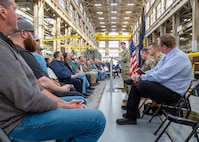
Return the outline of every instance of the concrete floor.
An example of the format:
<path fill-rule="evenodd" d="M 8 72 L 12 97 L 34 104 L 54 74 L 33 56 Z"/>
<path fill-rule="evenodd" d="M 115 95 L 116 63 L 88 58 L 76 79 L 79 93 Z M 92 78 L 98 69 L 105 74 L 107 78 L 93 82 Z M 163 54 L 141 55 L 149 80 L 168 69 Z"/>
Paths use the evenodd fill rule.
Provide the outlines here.
<path fill-rule="evenodd" d="M 98 109 L 102 111 L 106 117 L 107 123 L 105 130 L 98 142 L 150 142 L 154 142 L 157 137 L 158 136 L 153 134 L 161 122 L 156 116 L 150 124 L 148 121 L 151 116 L 147 115 L 146 115 L 142 118 L 138 119 L 138 124 L 136 125 L 132 125 L 120 126 L 115 123 L 116 119 L 122 117 L 122 115 L 125 111 L 121 109 L 122 101 L 125 97 L 125 93 L 121 92 L 120 90 L 116 90 L 116 92 L 110 92 L 110 80 L 107 79 L 102 82 L 106 82 L 105 88 L 102 96 L 101 101 L 98 100 L 100 103 Z M 168 132 L 171 136 L 173 138 L 174 142 L 180 142 L 184 141 L 186 137 L 187 137 L 191 130 L 191 128 L 189 127 L 176 124 L 172 124 L 172 125 L 173 126 L 169 127 Z M 116 79 L 113 79 L 113 88 L 123 85 L 121 77 Z M 158 142 L 169 142 L 171 141 L 165 133 Z M 196 138 L 192 138 L 190 142 L 197 142 Z M 92 105 L 88 106 L 92 108 Z M 88 101 L 90 101 L 89 98 Z"/>

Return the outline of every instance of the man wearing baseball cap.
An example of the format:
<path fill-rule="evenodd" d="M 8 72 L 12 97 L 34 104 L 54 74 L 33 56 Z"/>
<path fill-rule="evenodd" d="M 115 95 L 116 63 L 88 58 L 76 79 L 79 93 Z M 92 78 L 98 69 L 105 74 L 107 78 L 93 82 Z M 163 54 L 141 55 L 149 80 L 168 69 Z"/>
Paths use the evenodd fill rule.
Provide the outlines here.
<path fill-rule="evenodd" d="M 9 136 L 12 141 L 39 141 L 52 140 L 79 141 L 96 142 L 103 132 L 105 125 L 105 120 L 104 116 L 100 111 L 93 109 L 83 109 L 86 107 L 82 100 L 73 100 L 69 102 L 63 101 L 67 98 L 60 99 L 44 89 L 41 89 L 33 73 L 24 60 L 17 51 L 12 41 L 8 37 L 8 35 L 19 34 L 24 40 L 19 43 L 25 43 L 28 37 L 33 39 L 33 30 L 25 26 L 21 31 L 17 30 L 17 22 L 16 5 L 14 0 L 0 0 L 0 46 L 1 50 L 0 55 L 0 94 L 1 105 L 0 106 L 0 128 Z"/>

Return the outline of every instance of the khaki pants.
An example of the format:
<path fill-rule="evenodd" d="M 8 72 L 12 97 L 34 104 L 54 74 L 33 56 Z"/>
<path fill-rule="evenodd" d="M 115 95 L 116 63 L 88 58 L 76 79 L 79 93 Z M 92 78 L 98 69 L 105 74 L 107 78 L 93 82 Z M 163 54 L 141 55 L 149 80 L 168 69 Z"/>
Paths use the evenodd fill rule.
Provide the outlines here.
<path fill-rule="evenodd" d="M 99 73 L 95 72 L 91 72 L 93 71 L 89 72 L 86 72 L 87 75 L 88 73 L 91 77 L 91 81 L 92 85 L 94 83 L 96 83 L 97 75 Z"/>

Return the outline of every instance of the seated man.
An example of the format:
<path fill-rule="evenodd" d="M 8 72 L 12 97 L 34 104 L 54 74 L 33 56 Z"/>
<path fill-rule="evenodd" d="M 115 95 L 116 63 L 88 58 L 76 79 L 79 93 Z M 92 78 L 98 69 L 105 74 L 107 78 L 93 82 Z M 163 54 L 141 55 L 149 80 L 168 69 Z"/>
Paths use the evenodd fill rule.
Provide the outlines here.
<path fill-rule="evenodd" d="M 61 52 L 57 51 L 54 54 L 54 58 L 50 65 L 50 66 L 53 70 L 57 76 L 59 80 L 65 83 L 69 83 L 74 85 L 78 92 L 79 91 L 81 90 L 81 94 L 82 92 L 84 96 L 90 96 L 90 95 L 86 93 L 86 88 L 90 86 L 90 85 L 85 75 L 81 73 L 76 73 L 78 74 L 73 75 L 69 68 L 67 67 L 63 61 L 63 56 Z"/>
<path fill-rule="evenodd" d="M 48 72 L 46 62 L 44 58 L 41 54 L 41 47 L 40 46 L 41 42 L 39 37 L 37 36 L 35 36 L 34 39 L 36 42 L 36 50 L 31 52 L 33 53 L 32 54 L 38 62 L 44 71 L 48 74 Z"/>
<path fill-rule="evenodd" d="M 86 62 L 86 58 L 84 56 L 80 56 L 79 59 L 80 63 L 79 61 L 79 65 L 80 71 L 86 73 L 84 74 L 89 74 L 91 77 L 91 85 L 95 86 L 96 85 L 97 85 L 96 79 L 97 81 L 97 74 L 99 73 L 95 72 L 91 71 L 93 70 L 89 70 L 89 68 L 87 66 Z"/>
<path fill-rule="evenodd" d="M 70 70 L 73 75 L 78 74 L 82 74 L 79 70 L 77 65 L 73 62 L 72 58 L 74 58 L 73 54 L 69 53 L 63 53 L 64 61 L 65 64 Z M 86 77 L 89 83 L 89 85 L 90 85 L 90 75 L 86 74 L 84 74 Z M 89 86 L 86 88 L 89 90 L 93 90 L 96 88 L 94 88 L 90 86 Z M 82 89 L 84 89 L 83 87 Z"/>
<path fill-rule="evenodd" d="M 19 52 L 29 66 L 32 70 L 34 74 L 37 79 L 40 86 L 46 89 L 51 92 L 55 95 L 60 97 L 67 96 L 84 96 L 80 93 L 75 91 L 70 91 L 71 88 L 69 87 L 72 85 L 66 85 L 60 86 L 59 82 L 56 82 L 56 83 L 48 78 L 48 76 L 41 67 L 40 65 L 31 53 L 32 52 L 36 50 L 34 39 L 31 38 L 31 36 L 23 36 L 22 32 L 25 30 L 29 31 L 34 32 L 34 28 L 31 23 L 26 20 L 22 18 L 19 18 L 18 21 L 18 32 L 13 33 L 10 37 L 13 41 L 16 46 L 17 51 Z"/>
<path fill-rule="evenodd" d="M 42 91 L 32 71 L 17 51 L 13 43 L 8 36 L 17 31 L 17 19 L 18 17 L 15 11 L 16 7 L 14 0 L 0 0 L 0 45 L 1 49 L 0 56 L 0 98 L 1 102 L 0 109 L 0 126 L 12 141 L 45 141 L 49 140 L 85 142 L 96 142 L 102 134 L 105 127 L 105 117 L 99 110 L 93 109 L 86 109 L 83 103 L 83 98 L 78 96 L 81 100 L 68 101 L 78 97 L 69 97 L 64 97 L 62 100 L 55 96 L 45 90 Z M 23 30 L 19 33 L 24 37 L 30 36 L 33 38 L 32 32 Z"/>
<path fill-rule="evenodd" d="M 153 68 L 154 67 L 155 61 L 154 59 L 150 54 L 148 50 L 148 48 L 142 48 L 140 52 L 141 58 L 144 62 L 141 68 L 144 72 Z"/>
<path fill-rule="evenodd" d="M 179 49 L 176 45 L 175 37 L 169 34 L 167 34 L 160 37 L 158 41 L 158 45 L 161 52 L 165 54 L 158 63 L 152 70 L 146 71 L 143 75 L 136 74 L 132 77 L 135 84 L 133 84 L 130 93 L 128 100 L 127 107 L 127 112 L 125 118 L 117 119 L 116 123 L 120 125 L 133 124 L 137 124 L 136 120 L 139 113 L 138 106 L 140 101 L 140 97 L 144 97 L 149 98 L 156 102 L 169 104 L 176 103 L 180 98 L 184 94 L 188 88 L 192 80 L 193 75 L 191 62 L 185 53 Z"/>

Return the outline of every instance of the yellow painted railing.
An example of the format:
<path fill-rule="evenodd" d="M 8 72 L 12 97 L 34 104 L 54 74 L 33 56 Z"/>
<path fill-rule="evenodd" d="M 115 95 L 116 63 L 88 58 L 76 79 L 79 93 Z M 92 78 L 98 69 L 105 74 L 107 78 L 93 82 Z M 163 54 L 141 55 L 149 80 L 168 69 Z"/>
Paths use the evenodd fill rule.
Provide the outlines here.
<path fill-rule="evenodd" d="M 186 54 L 190 57 L 199 57 L 199 52 L 195 52 L 191 53 Z"/>
<path fill-rule="evenodd" d="M 199 52 L 192 52 L 194 53 L 189 53 L 187 54 L 188 56 L 192 61 L 192 66 L 194 73 L 195 74 L 199 74 L 199 70 L 195 69 L 197 68 L 195 67 L 199 65 L 199 61 L 198 60 L 194 61 L 194 59 L 192 58 L 197 57 L 199 58 Z"/>

